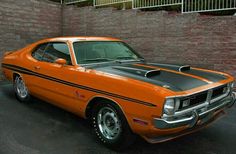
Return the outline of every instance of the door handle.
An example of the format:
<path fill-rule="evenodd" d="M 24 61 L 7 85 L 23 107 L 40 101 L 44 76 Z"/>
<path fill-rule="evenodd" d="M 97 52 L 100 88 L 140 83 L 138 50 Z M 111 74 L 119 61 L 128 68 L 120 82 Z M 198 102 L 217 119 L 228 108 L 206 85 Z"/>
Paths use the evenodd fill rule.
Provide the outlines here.
<path fill-rule="evenodd" d="M 40 66 L 35 66 L 34 68 L 35 70 L 39 70 L 40 68 Z"/>

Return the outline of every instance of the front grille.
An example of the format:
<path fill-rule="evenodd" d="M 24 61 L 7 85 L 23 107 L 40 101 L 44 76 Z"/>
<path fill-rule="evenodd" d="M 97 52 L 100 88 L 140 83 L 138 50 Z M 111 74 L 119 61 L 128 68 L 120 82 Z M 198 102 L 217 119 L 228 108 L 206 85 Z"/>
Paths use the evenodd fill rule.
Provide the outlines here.
<path fill-rule="evenodd" d="M 203 103 L 207 101 L 208 98 L 211 103 L 212 103 L 222 98 L 228 94 L 226 93 L 230 91 L 229 90 L 227 83 L 226 85 L 220 86 L 213 89 L 208 89 L 210 90 L 205 91 L 195 94 L 185 97 L 179 98 L 180 101 L 178 111 L 184 110 L 184 109 L 193 107 Z"/>
<path fill-rule="evenodd" d="M 225 86 L 218 87 L 214 89 L 213 88 L 212 99 L 213 99 L 222 95 L 226 93 L 227 91 L 227 85 L 223 85 Z"/>
<path fill-rule="evenodd" d="M 180 100 L 180 104 L 179 109 L 180 110 L 190 107 L 197 105 L 206 101 L 207 97 L 207 93 L 209 92 L 205 91 L 197 94 L 195 94 L 186 98 Z M 188 104 L 189 102 L 189 105 L 188 106 L 184 106 L 184 102 L 186 101 L 189 100 Z"/>

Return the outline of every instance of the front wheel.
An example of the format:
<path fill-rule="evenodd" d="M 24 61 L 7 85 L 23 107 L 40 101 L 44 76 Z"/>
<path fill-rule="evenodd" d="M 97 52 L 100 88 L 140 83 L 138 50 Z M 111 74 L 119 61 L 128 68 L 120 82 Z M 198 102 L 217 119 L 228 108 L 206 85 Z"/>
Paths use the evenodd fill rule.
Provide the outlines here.
<path fill-rule="evenodd" d="M 25 84 L 25 83 L 22 78 L 22 77 L 18 75 L 14 78 L 14 82 L 13 84 L 16 98 L 21 102 L 28 102 L 30 100 L 30 96 L 28 90 L 28 89 Z"/>
<path fill-rule="evenodd" d="M 132 144 L 135 138 L 135 135 L 133 134 L 123 113 L 117 106 L 111 104 L 103 103 L 102 103 L 95 106 L 93 112 L 92 119 L 94 130 L 100 141 L 108 147 L 114 150 L 122 150 L 126 148 Z"/>

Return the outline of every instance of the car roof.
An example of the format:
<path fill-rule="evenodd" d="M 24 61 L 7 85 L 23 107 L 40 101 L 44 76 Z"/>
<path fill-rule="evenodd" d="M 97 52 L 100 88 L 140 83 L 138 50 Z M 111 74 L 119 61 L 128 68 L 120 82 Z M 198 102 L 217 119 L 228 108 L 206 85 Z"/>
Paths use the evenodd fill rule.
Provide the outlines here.
<path fill-rule="evenodd" d="M 42 40 L 43 42 L 52 41 L 73 41 L 71 42 L 78 41 L 122 41 L 119 39 L 108 37 L 99 37 L 83 36 L 67 36 L 65 37 L 60 37 L 50 38 Z"/>

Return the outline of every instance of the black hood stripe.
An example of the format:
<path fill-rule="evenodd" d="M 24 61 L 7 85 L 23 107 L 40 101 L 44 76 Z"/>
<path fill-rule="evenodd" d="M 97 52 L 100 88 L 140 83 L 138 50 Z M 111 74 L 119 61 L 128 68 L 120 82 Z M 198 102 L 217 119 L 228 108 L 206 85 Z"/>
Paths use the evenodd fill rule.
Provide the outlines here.
<path fill-rule="evenodd" d="M 98 67 L 92 68 L 90 69 L 95 69 L 96 71 L 105 72 L 111 74 L 113 74 L 129 78 L 144 82 L 145 82 L 162 87 L 166 86 L 170 87 L 171 90 L 176 91 L 181 91 L 183 90 L 169 83 L 167 83 L 157 80 L 153 80 L 149 78 L 144 77 L 146 76 L 137 75 L 137 73 L 132 73 L 129 71 L 124 71 L 116 69 L 116 67 L 110 66 L 104 66 L 106 67 L 102 66 L 104 67 Z M 125 65 L 122 67 L 130 67 L 137 68 L 139 67 L 133 65 L 127 66 L 129 65 Z M 142 68 L 144 72 L 145 69 L 146 68 Z M 149 71 L 149 69 L 146 69 L 146 71 Z M 138 68 L 141 69 L 141 67 Z"/>
<path fill-rule="evenodd" d="M 154 66 L 144 63 L 138 66 L 136 64 L 136 67 L 141 67 L 149 69 L 155 69 L 153 68 L 147 68 L 149 67 L 147 66 L 158 67 L 156 68 L 161 69 L 161 74 L 156 76 L 151 77 L 151 79 L 161 81 L 165 83 L 170 83 L 170 84 L 180 88 L 182 91 L 192 89 L 197 87 L 202 86 L 209 84 L 209 82 L 207 82 L 189 75 L 175 71 L 172 71 L 164 70 L 160 67 Z M 147 67 L 145 67 L 146 65 Z M 144 66 L 141 66 L 142 65 Z"/>
<path fill-rule="evenodd" d="M 213 81 L 211 82 L 216 82 L 227 79 L 224 75 L 214 73 L 210 72 L 203 71 L 194 69 L 189 70 L 185 71 L 185 73 L 193 75 L 199 76 L 208 80 Z"/>
<path fill-rule="evenodd" d="M 194 69 L 190 67 L 190 69 L 183 70 L 182 73 L 184 73 L 200 77 L 204 79 L 208 80 L 212 82 L 217 82 L 222 80 L 227 79 L 224 75 L 211 72 L 204 71 L 200 70 Z M 169 69 L 174 71 L 178 71 L 181 66 L 179 65 L 163 64 L 148 63 L 147 65 L 161 67 L 159 68 Z"/>
<path fill-rule="evenodd" d="M 180 74 L 185 76 L 189 76 L 189 77 L 197 79 L 203 81 L 207 83 L 211 83 L 213 82 L 209 80 L 196 75 L 186 73 L 187 70 L 190 70 L 190 66 L 185 65 L 183 66 L 178 67 L 173 69 L 170 69 L 170 66 L 172 66 L 172 65 L 165 67 L 159 67 L 161 66 L 159 63 L 157 67 L 155 64 L 149 63 L 147 63 L 143 64 L 145 63 L 141 64 L 144 67 L 149 67 L 149 68 L 151 67 L 156 69 L 160 69 L 164 71 Z M 163 65 L 165 64 L 161 64 Z"/>
<path fill-rule="evenodd" d="M 207 82 L 191 77 L 187 75 L 170 72 L 164 70 L 160 70 L 160 73 L 153 76 L 147 77 L 139 75 L 136 73 L 130 71 L 131 68 L 148 72 L 149 71 L 154 70 L 153 68 L 149 68 L 144 66 L 139 66 L 135 64 L 121 64 L 119 65 L 117 64 L 113 66 L 111 65 L 97 67 L 91 68 L 99 71 L 118 75 L 123 76 L 137 80 L 153 84 L 159 86 L 164 87 L 168 87 L 170 90 L 175 91 L 183 91 L 209 84 Z M 116 69 L 117 65 L 122 66 L 122 70 L 120 69 Z M 126 70 L 123 68 L 127 68 Z"/>
<path fill-rule="evenodd" d="M 115 64 L 111 65 L 111 64 L 107 65 L 103 65 L 90 67 L 90 69 L 94 69 L 98 71 L 114 74 L 130 78 L 155 85 L 167 88 L 173 91 L 185 91 L 212 83 L 207 80 L 201 79 L 200 79 L 191 75 L 166 69 L 166 70 L 156 66 L 152 66 L 151 64 L 145 63 L 123 63 L 121 64 Z M 155 73 L 154 75 L 148 76 L 147 76 L 142 75 L 147 73 L 145 72 L 156 70 L 158 69 L 159 73 Z M 142 73 L 137 73 L 139 71 Z"/>
<path fill-rule="evenodd" d="M 25 68 L 13 65 L 6 64 L 2 64 L 2 67 L 10 70 L 25 74 L 35 76 L 52 81 L 74 87 L 81 89 L 90 91 L 98 93 L 121 99 L 132 102 L 140 104 L 151 107 L 157 107 L 154 104 L 139 100 L 132 98 L 127 97 L 105 91 L 104 91 L 81 85 L 70 82 L 56 78 L 45 75 L 26 69 Z"/>
<path fill-rule="evenodd" d="M 91 68 L 98 71 L 105 72 L 112 74 L 114 74 L 131 78 L 141 81 L 153 84 L 158 86 L 165 87 L 173 91 L 183 91 L 192 89 L 198 87 L 203 86 L 208 84 L 208 82 L 195 78 L 190 75 L 187 75 L 183 73 L 176 73 L 172 71 L 166 71 L 161 69 L 159 73 L 149 77 L 138 75 L 136 73 L 129 71 L 132 67 L 132 69 L 142 70 L 143 72 L 147 72 L 155 69 L 154 68 L 146 67 L 149 66 L 145 63 L 133 63 L 129 64 L 125 63 L 127 64 L 116 64 L 113 66 L 109 65 Z M 117 66 L 122 66 L 123 70 L 119 69 L 116 69 Z M 145 66 L 141 66 L 142 65 L 147 65 Z M 124 69 L 125 67 L 128 69 Z M 141 65 L 136 65 L 139 64 Z"/>

